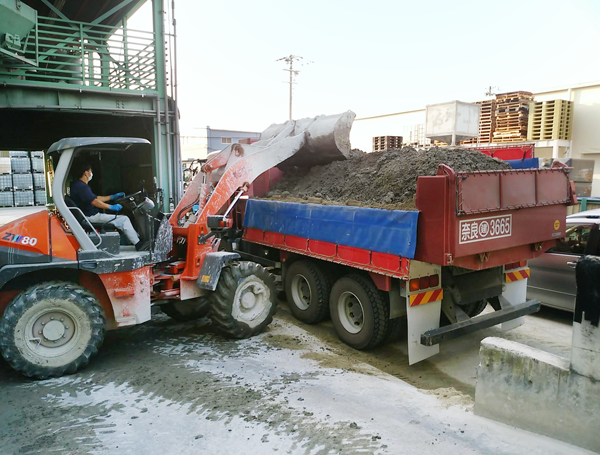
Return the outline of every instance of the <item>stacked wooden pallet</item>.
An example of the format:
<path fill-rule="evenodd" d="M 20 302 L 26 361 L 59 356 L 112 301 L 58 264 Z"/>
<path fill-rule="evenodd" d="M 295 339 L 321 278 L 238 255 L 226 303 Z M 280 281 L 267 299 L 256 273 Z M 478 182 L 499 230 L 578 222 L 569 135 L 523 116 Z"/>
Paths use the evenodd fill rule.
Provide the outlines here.
<path fill-rule="evenodd" d="M 555 140 L 571 140 L 572 120 L 573 102 L 564 100 L 552 100 L 550 101 L 534 102 L 530 103 L 529 110 L 528 133 L 527 140 L 532 141 Z"/>
<path fill-rule="evenodd" d="M 528 115 L 529 105 L 533 100 L 533 94 L 529 92 L 518 91 L 514 92 L 496 95 L 496 101 L 495 118 L 496 123 L 493 135 L 492 142 L 496 143 L 507 142 L 519 142 L 527 140 Z"/>
<path fill-rule="evenodd" d="M 496 121 L 495 111 L 496 109 L 496 100 L 486 100 L 477 102 L 481 107 L 480 113 L 479 132 L 479 137 L 468 140 L 462 142 L 462 144 L 479 143 L 491 143 L 495 129 Z"/>
<path fill-rule="evenodd" d="M 377 151 L 393 149 L 398 149 L 402 148 L 403 136 L 378 136 L 373 138 L 373 151 Z"/>

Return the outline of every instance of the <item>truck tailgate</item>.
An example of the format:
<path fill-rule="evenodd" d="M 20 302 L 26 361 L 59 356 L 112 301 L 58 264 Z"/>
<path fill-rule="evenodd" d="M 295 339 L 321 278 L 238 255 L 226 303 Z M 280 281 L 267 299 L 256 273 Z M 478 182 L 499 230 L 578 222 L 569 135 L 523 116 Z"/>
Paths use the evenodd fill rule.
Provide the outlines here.
<path fill-rule="evenodd" d="M 532 258 L 541 254 L 565 234 L 566 207 L 575 203 L 575 193 L 565 167 L 556 167 L 548 169 L 528 169 L 493 171 L 465 172 L 456 173 L 446 165 L 440 165 L 437 176 L 419 177 L 417 186 L 416 205 L 420 211 L 415 259 L 443 265 L 452 265 L 473 269 L 481 269 Z"/>

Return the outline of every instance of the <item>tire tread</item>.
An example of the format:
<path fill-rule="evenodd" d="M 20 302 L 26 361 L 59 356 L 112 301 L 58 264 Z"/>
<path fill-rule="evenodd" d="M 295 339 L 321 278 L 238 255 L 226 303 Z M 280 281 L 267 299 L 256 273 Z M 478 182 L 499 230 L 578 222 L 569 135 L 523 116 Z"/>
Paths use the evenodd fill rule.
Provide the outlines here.
<path fill-rule="evenodd" d="M 103 342 L 106 328 L 106 317 L 103 309 L 95 296 L 88 290 L 72 282 L 51 281 L 34 285 L 17 295 L 8 305 L 0 322 L 0 347 L 4 358 L 14 369 L 29 377 L 40 379 L 55 377 L 73 373 L 89 363 L 90 358 L 97 353 Z M 56 298 L 74 301 L 88 316 L 91 328 L 91 336 L 88 344 L 81 355 L 66 365 L 55 367 L 47 367 L 33 364 L 23 357 L 14 343 L 14 330 L 21 316 L 38 301 L 49 295 Z"/>
<path fill-rule="evenodd" d="M 277 307 L 274 278 L 266 269 L 255 263 L 247 261 L 239 261 L 226 266 L 222 269 L 220 278 L 215 291 L 210 296 L 210 303 L 209 316 L 216 330 L 226 337 L 230 338 L 239 339 L 249 338 L 261 332 L 271 323 Z M 270 287 L 272 303 L 271 309 L 268 315 L 262 323 L 253 328 L 242 322 L 236 320 L 232 315 L 232 310 L 233 300 L 239 281 L 251 275 L 259 277 L 266 285 Z"/>
<path fill-rule="evenodd" d="M 359 350 L 364 350 L 373 348 L 384 342 L 388 333 L 389 317 L 389 305 L 371 279 L 367 276 L 353 273 L 345 276 L 340 279 L 350 279 L 356 282 L 364 291 L 367 295 L 368 299 L 371 304 L 373 315 L 373 333 L 370 339 L 365 345 L 355 348 Z"/>
<path fill-rule="evenodd" d="M 329 316 L 329 295 L 331 291 L 331 283 L 329 278 L 323 271 L 319 265 L 312 261 L 308 260 L 301 260 L 293 263 L 290 269 L 287 273 L 294 272 L 300 263 L 300 267 L 305 267 L 307 272 L 311 275 L 316 285 L 316 306 L 313 314 L 309 315 L 296 307 L 292 300 L 291 291 L 289 296 L 286 291 L 286 298 L 295 317 L 301 321 L 308 324 L 315 324 L 326 320 Z"/>

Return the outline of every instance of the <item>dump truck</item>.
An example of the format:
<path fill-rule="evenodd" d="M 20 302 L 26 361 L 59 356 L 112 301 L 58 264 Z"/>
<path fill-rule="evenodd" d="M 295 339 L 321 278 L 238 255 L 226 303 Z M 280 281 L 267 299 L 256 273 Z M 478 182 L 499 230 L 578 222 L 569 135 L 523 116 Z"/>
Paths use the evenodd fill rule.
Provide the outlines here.
<path fill-rule="evenodd" d="M 330 317 L 338 337 L 354 349 L 374 348 L 397 332 L 407 318 L 409 363 L 413 364 L 438 353 L 440 342 L 498 324 L 507 330 L 522 324 L 526 315 L 540 310 L 540 301 L 526 301 L 527 278 L 531 274 L 526 261 L 542 254 L 564 235 L 567 206 L 576 203 L 574 185 L 569 179 L 567 168 L 559 164 L 549 169 L 533 169 L 457 172 L 440 162 L 437 175 L 417 177 L 416 210 L 388 210 L 364 207 L 289 202 L 269 199 L 249 198 L 239 201 L 236 216 L 221 221 L 229 238 L 230 249 L 246 259 L 258 262 L 280 275 L 291 313 L 302 322 L 312 324 Z M 253 194 L 260 197 L 269 188 L 262 182 L 263 191 Z M 481 315 L 489 304 L 495 310 Z M 210 160 L 205 168 L 210 172 Z"/>
<path fill-rule="evenodd" d="M 13 368 L 30 377 L 45 378 L 74 372 L 86 365 L 102 344 L 106 330 L 131 326 L 151 319 L 151 305 L 161 305 L 167 314 L 179 320 L 190 320 L 209 314 L 214 328 L 231 338 L 246 338 L 261 332 L 271 321 L 276 308 L 276 276 L 259 262 L 243 260 L 238 253 L 222 250 L 219 236 L 237 202 L 257 176 L 280 164 L 298 157 L 304 162 L 324 163 L 343 158 L 350 152 L 349 131 L 355 114 L 348 113 L 291 121 L 268 128 L 254 144 L 229 146 L 210 162 L 211 169 L 224 171 L 218 184 L 192 182 L 172 214 L 164 214 L 156 204 L 160 191 L 156 188 L 145 189 L 145 182 L 140 182 L 140 189 L 112 202 L 125 206 L 136 227 L 142 243 L 150 246 L 148 251 L 139 251 L 132 245 L 123 245 L 119 232 L 111 232 L 107 223 L 93 224 L 73 201 L 68 190 L 69 178 L 80 178 L 70 172 L 74 162 L 94 159 L 99 163 L 119 163 L 118 157 L 128 157 L 127 162 L 135 163 L 143 148 L 150 152 L 150 144 L 146 139 L 105 137 L 65 138 L 51 145 L 46 154 L 52 203 L 47 209 L 18 219 L 0 227 L 0 351 Z M 138 168 L 130 166 L 124 179 L 133 178 Z M 188 214 L 194 206 L 198 207 L 193 220 Z"/>

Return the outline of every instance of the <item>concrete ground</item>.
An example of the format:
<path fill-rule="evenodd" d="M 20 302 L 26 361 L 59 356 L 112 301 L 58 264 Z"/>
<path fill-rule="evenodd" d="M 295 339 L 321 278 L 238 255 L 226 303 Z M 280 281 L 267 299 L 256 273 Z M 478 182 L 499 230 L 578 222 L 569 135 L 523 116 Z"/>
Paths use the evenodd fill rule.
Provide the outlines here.
<path fill-rule="evenodd" d="M 249 340 L 229 341 L 212 334 L 205 320 L 179 324 L 157 311 L 150 323 L 108 333 L 102 350 L 87 368 L 72 376 L 44 381 L 31 381 L 17 374 L 0 358 L 0 453 L 47 454 L 113 453 L 244 454 L 284 453 L 297 454 L 357 453 L 422 454 L 435 453 L 544 454 L 589 453 L 582 449 L 476 416 L 472 413 L 480 341 L 487 336 L 503 336 L 565 357 L 570 354 L 572 314 L 545 308 L 538 314 L 527 317 L 525 325 L 504 334 L 494 327 L 441 345 L 440 355 L 409 367 L 405 338 L 367 352 L 353 351 L 337 339 L 329 322 L 309 327 L 294 320 L 283 302 L 275 321 L 264 334 Z M 1 225 L 45 207 L 0 209 Z"/>
<path fill-rule="evenodd" d="M 590 453 L 576 447 L 473 415 L 473 398 L 479 341 L 487 335 L 503 335 L 495 328 L 444 344 L 440 355 L 409 368 L 403 339 L 369 352 L 357 352 L 337 341 L 329 322 L 310 327 L 294 321 L 282 302 L 278 315 L 266 332 L 249 340 L 229 341 L 212 334 L 205 320 L 179 324 L 158 312 L 148 324 L 108 333 L 102 350 L 87 368 L 72 376 L 38 382 L 25 379 L 0 360 L 0 453 L 59 453 L 262 454 L 269 453 L 314 454 L 344 453 L 413 454 L 467 453 L 488 454 L 568 454 Z M 526 325 L 503 336 L 563 355 L 569 351 L 571 314 L 544 309 L 541 314 L 527 317 Z"/>

